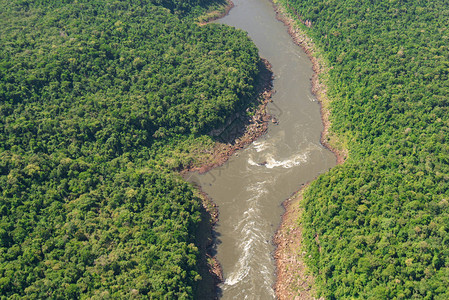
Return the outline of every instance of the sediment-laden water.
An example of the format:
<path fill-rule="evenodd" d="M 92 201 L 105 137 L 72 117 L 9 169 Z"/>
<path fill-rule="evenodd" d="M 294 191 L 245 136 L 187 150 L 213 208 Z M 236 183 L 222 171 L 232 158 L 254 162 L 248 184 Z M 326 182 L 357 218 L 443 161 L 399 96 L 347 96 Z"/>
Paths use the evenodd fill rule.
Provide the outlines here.
<path fill-rule="evenodd" d="M 203 175 L 192 174 L 189 180 L 197 182 L 219 207 L 220 220 L 216 228 L 218 236 L 217 257 L 223 268 L 224 282 L 220 287 L 221 299 L 274 299 L 275 265 L 273 257 L 274 246 L 271 240 L 280 222 L 283 211 L 281 203 L 304 184 L 335 165 L 335 156 L 320 144 L 320 135 L 322 128 L 319 105 L 311 92 L 312 64 L 302 50 L 294 44 L 283 23 L 277 20 L 273 9 L 269 0 L 233 0 L 235 5 L 229 15 L 217 21 L 246 31 L 258 47 L 260 55 L 268 60 L 272 65 L 275 78 L 273 103 L 268 105 L 268 112 L 278 119 L 279 125 L 270 124 L 268 133 L 230 159 L 227 163 Z"/>

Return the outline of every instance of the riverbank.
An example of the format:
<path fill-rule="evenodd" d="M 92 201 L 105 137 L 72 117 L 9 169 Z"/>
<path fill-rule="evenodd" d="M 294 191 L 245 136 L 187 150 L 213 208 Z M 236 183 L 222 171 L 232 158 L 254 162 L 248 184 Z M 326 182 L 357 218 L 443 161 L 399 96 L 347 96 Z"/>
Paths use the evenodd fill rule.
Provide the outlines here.
<path fill-rule="evenodd" d="M 226 0 L 223 2 L 227 3 L 218 9 L 209 12 L 204 15 L 199 17 L 198 20 L 198 24 L 201 26 L 206 25 L 206 24 L 222 18 L 228 14 L 230 10 L 234 7 L 234 3 L 230 0 Z"/>
<path fill-rule="evenodd" d="M 191 172 L 197 172 L 201 174 L 205 173 L 214 168 L 222 165 L 233 155 L 239 150 L 250 144 L 258 138 L 267 132 L 269 122 L 275 123 L 277 121 L 267 113 L 267 105 L 271 100 L 273 93 L 273 74 L 271 70 L 271 64 L 265 59 L 261 58 L 260 63 L 260 72 L 257 81 L 256 87 L 258 104 L 251 117 L 248 117 L 246 113 L 238 113 L 228 121 L 224 127 L 214 130 L 209 134 L 216 138 L 217 142 L 212 150 L 212 154 L 208 157 L 206 161 L 201 162 L 199 166 L 189 166 L 181 171 L 181 176 Z"/>
<path fill-rule="evenodd" d="M 217 285 L 223 281 L 223 276 L 221 267 L 215 256 L 216 251 L 214 247 L 215 234 L 214 227 L 218 220 L 218 208 L 208 196 L 207 194 L 202 191 L 200 187 L 197 187 L 197 196 L 202 199 L 201 221 L 197 230 L 196 243 L 200 254 L 199 256 L 198 271 L 202 279 L 199 283 L 195 295 L 195 299 L 217 299 Z"/>
<path fill-rule="evenodd" d="M 281 300 L 286 299 L 293 299 L 297 300 L 306 299 L 315 299 L 314 284 L 314 277 L 310 274 L 304 261 L 304 256 L 308 254 L 302 249 L 302 227 L 300 222 L 302 211 L 300 204 L 303 192 L 307 185 L 288 199 L 283 204 L 285 211 L 282 217 L 282 220 L 273 240 L 276 246 L 274 257 L 276 261 L 277 277 L 275 288 L 277 298 Z M 327 86 L 320 78 L 327 74 L 328 68 L 321 57 L 317 55 L 316 47 L 311 39 L 307 36 L 305 32 L 296 25 L 297 20 L 292 17 L 281 4 L 273 2 L 273 6 L 276 12 L 277 19 L 283 22 L 288 28 L 288 32 L 295 43 L 302 48 L 312 62 L 313 74 L 311 81 L 311 86 L 312 92 L 316 97 L 320 104 L 321 115 L 323 126 L 323 130 L 321 134 L 321 144 L 334 153 L 338 164 L 342 164 L 348 156 L 348 152 L 344 142 L 341 138 L 330 132 L 331 123 L 330 118 L 330 100 L 327 94 Z M 313 26 L 309 20 L 302 20 L 297 16 L 304 25 L 308 27 Z"/>
<path fill-rule="evenodd" d="M 310 299 L 314 299 L 314 278 L 310 273 L 304 261 L 305 252 L 301 249 L 302 231 L 300 220 L 303 210 L 300 206 L 302 198 L 303 189 L 293 195 L 288 199 L 283 202 L 285 212 L 282 217 L 281 224 L 274 238 L 274 242 L 277 247 L 274 257 L 277 264 L 277 281 L 275 287 L 277 298 L 281 300 L 289 300 L 293 299 L 297 300 Z"/>

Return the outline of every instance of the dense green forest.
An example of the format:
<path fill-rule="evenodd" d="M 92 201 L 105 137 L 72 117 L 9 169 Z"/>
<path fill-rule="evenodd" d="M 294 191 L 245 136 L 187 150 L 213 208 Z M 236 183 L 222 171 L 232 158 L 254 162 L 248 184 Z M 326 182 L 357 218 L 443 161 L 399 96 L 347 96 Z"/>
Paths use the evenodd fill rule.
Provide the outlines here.
<path fill-rule="evenodd" d="M 298 23 L 313 40 L 330 68 L 328 76 L 328 92 L 331 102 L 332 131 L 347 141 L 349 153 L 348 161 L 315 180 L 305 192 L 303 224 L 306 248 L 311 256 L 308 263 L 316 276 L 320 294 L 328 299 L 449 299 L 449 92 L 449 53 L 448 49 L 449 29 L 449 3 L 445 1 L 395 0 L 391 1 L 281 0 L 282 4 L 294 15 L 304 21 L 311 20 L 311 28 Z"/>
<path fill-rule="evenodd" d="M 257 50 L 244 32 L 221 25 L 197 26 L 194 18 L 207 11 L 223 4 L 219 1 L 191 0 L 55 1 L 0 0 L 0 147 L 0 294 L 2 299 L 20 299 L 117 298 L 192 299 L 198 280 L 198 248 L 194 243 L 201 202 L 190 185 L 172 171 L 195 163 L 195 158 L 215 142 L 205 134 L 223 124 L 228 116 L 250 104 L 248 100 L 254 95 L 254 80 L 258 72 L 257 64 L 259 60 Z"/>

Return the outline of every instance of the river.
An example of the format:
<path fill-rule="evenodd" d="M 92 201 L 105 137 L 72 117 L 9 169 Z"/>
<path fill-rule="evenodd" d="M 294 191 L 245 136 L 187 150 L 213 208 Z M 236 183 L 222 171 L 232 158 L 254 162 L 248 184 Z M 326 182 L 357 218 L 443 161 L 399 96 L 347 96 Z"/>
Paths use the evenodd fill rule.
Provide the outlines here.
<path fill-rule="evenodd" d="M 273 236 L 280 223 L 283 211 L 282 202 L 303 185 L 337 164 L 335 156 L 320 144 L 320 134 L 323 128 L 319 104 L 311 92 L 312 64 L 301 48 L 294 44 L 283 23 L 277 20 L 271 3 L 266 0 L 233 0 L 235 5 L 227 16 L 217 21 L 246 31 L 259 49 L 259 54 L 270 62 L 275 76 L 273 102 L 268 107 L 268 112 L 278 119 L 279 125 L 270 124 L 267 134 L 237 153 L 225 164 L 205 174 L 191 177 L 213 200 L 219 207 L 220 219 L 216 227 L 217 237 L 217 257 L 223 268 L 224 283 L 220 285 L 220 299 L 276 299 L 273 287 L 276 277 L 275 263 L 273 258 L 274 246 L 272 242 Z"/>

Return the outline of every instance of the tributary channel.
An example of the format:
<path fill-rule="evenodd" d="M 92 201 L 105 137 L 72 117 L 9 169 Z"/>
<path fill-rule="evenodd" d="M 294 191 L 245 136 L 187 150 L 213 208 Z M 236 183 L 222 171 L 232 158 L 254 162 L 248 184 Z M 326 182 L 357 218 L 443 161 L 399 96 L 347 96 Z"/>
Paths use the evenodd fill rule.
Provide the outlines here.
<path fill-rule="evenodd" d="M 312 64 L 301 48 L 294 44 L 283 23 L 277 20 L 271 3 L 267 0 L 233 0 L 235 5 L 227 16 L 217 21 L 246 31 L 259 49 L 260 56 L 267 59 L 272 65 L 274 76 L 274 88 L 273 103 L 268 104 L 268 112 L 278 119 L 279 125 L 270 124 L 267 134 L 233 156 L 226 164 L 202 175 L 196 174 L 192 177 L 213 200 L 219 207 L 219 221 L 216 227 L 217 237 L 217 257 L 223 268 L 224 282 L 220 287 L 220 299 L 275 299 L 273 287 L 276 277 L 275 263 L 273 258 L 274 246 L 272 242 L 273 236 L 280 223 L 283 210 L 281 203 L 303 185 L 337 164 L 335 156 L 320 144 L 320 134 L 323 128 L 319 104 L 311 92 Z"/>

